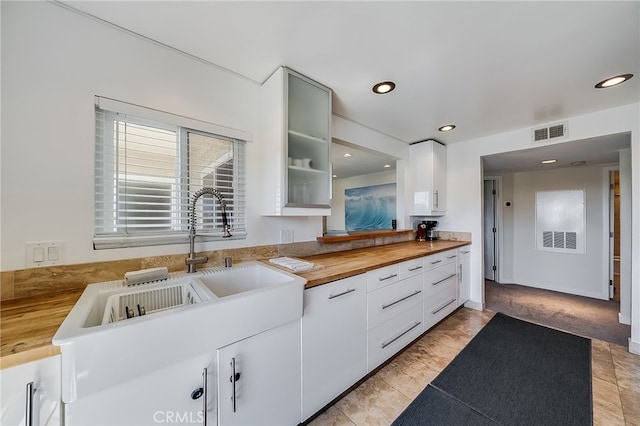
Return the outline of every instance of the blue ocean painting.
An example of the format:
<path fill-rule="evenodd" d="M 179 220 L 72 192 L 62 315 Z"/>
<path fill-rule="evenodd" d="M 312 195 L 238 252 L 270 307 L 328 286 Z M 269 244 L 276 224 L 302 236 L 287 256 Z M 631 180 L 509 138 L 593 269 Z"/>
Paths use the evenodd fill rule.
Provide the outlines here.
<path fill-rule="evenodd" d="M 396 218 L 396 183 L 387 184 L 345 189 L 345 221 L 346 231 L 370 230 L 385 229 L 391 229 L 391 221 Z"/>

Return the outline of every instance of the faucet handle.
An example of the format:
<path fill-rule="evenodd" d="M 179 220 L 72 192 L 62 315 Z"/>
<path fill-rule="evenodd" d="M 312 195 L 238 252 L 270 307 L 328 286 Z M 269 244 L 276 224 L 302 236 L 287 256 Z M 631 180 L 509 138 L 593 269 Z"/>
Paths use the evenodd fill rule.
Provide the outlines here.
<path fill-rule="evenodd" d="M 232 258 L 230 257 L 225 257 L 224 262 L 224 266 L 227 268 L 232 267 Z"/>

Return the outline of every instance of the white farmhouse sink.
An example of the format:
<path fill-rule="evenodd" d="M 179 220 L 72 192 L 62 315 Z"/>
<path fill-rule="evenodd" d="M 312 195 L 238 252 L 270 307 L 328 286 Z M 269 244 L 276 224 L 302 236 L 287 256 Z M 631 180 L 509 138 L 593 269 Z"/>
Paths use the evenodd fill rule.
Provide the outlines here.
<path fill-rule="evenodd" d="M 249 262 L 228 268 L 212 268 L 201 270 L 201 275 L 195 279 L 208 288 L 217 298 L 222 298 L 247 292 L 259 290 L 267 290 L 279 285 L 295 282 L 304 282 L 304 279 L 297 276 L 259 262 Z"/>
<path fill-rule="evenodd" d="M 124 286 L 122 280 L 89 285 L 55 334 L 53 344 L 61 347 L 62 381 L 62 400 L 68 404 L 81 398 L 163 368 L 191 357 L 209 354 L 214 358 L 216 349 L 298 319 L 302 316 L 305 279 L 293 274 L 259 262 L 245 262 L 229 268 L 204 268 L 193 274 L 173 273 L 166 281 L 129 287 Z M 156 295 L 170 292 L 169 300 L 154 306 Z M 135 310 L 133 318 L 123 316 L 126 306 Z M 138 304 L 145 308 L 147 315 L 137 315 Z"/>

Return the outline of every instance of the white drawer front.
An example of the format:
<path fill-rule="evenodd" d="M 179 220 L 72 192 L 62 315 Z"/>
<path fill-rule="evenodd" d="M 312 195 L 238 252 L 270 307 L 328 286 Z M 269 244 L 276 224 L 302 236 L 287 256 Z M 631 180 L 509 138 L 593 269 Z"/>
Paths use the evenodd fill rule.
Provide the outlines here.
<path fill-rule="evenodd" d="M 393 317 L 423 301 L 423 280 L 421 275 L 415 275 L 373 292 L 367 294 L 368 329 L 374 328 Z"/>
<path fill-rule="evenodd" d="M 392 319 L 376 328 L 369 331 L 368 336 L 368 371 L 371 371 L 400 350 L 420 335 L 423 331 L 423 304 L 421 303 L 412 308 L 401 313 Z"/>
<path fill-rule="evenodd" d="M 440 291 L 444 286 L 450 285 L 457 286 L 458 272 L 457 263 L 449 263 L 426 272 L 424 276 L 424 288 L 425 298 Z"/>
<path fill-rule="evenodd" d="M 428 256 L 425 259 L 424 265 L 426 270 L 435 268 L 456 261 L 458 256 L 457 250 L 447 250 L 449 251 L 442 252 Z"/>
<path fill-rule="evenodd" d="M 381 288 L 396 282 L 399 280 L 399 264 L 394 264 L 386 267 L 380 268 L 370 271 L 366 273 L 367 283 L 367 291 L 370 292 L 379 288 Z"/>
<path fill-rule="evenodd" d="M 413 276 L 417 275 L 425 271 L 424 262 L 424 258 L 415 259 L 406 261 L 399 264 L 399 273 L 400 279 L 404 279 Z"/>
<path fill-rule="evenodd" d="M 430 328 L 447 315 L 457 308 L 457 289 L 455 285 L 446 284 L 445 287 L 433 295 L 425 299 L 424 310 L 424 316 L 425 330 Z"/>

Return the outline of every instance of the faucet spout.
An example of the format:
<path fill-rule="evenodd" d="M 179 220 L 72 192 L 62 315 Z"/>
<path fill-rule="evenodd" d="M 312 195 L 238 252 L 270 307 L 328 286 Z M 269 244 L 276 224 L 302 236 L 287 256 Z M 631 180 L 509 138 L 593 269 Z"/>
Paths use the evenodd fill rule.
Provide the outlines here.
<path fill-rule="evenodd" d="M 191 202 L 190 211 L 189 243 L 190 243 L 188 256 L 185 261 L 188 273 L 195 273 L 197 264 L 202 264 L 208 262 L 208 257 L 206 256 L 197 257 L 195 251 L 196 223 L 196 203 L 203 195 L 208 194 L 212 195 L 216 197 L 222 209 L 223 231 L 223 238 L 228 238 L 232 236 L 228 222 L 226 207 L 226 202 L 220 192 L 214 188 L 205 187 L 194 194 Z"/>

